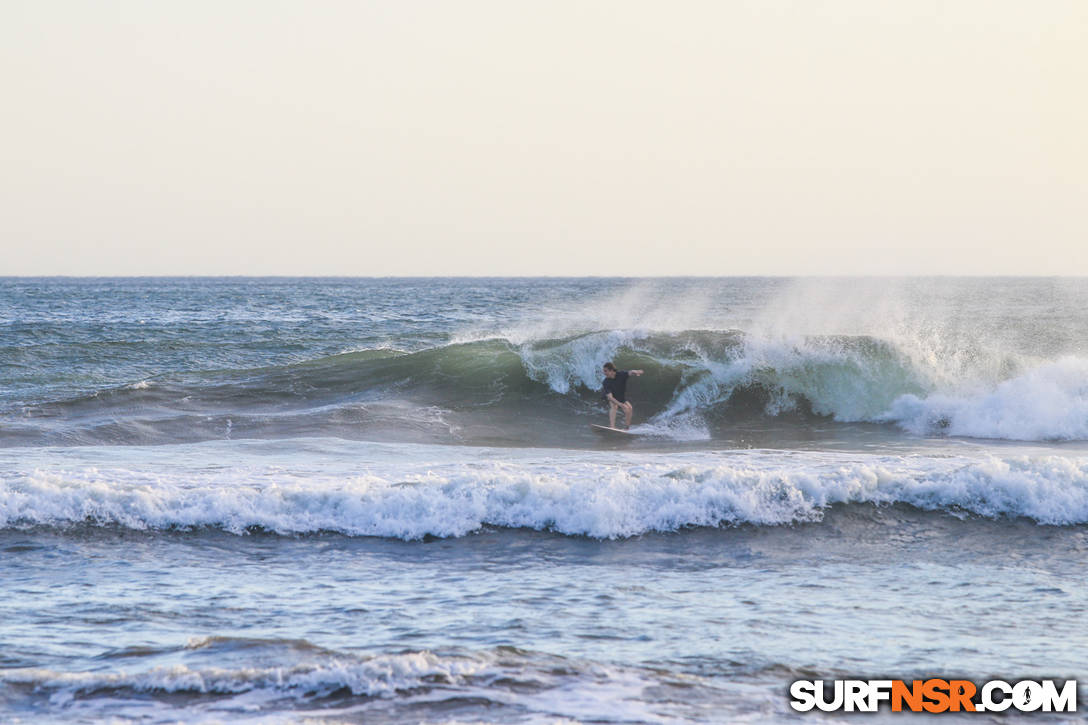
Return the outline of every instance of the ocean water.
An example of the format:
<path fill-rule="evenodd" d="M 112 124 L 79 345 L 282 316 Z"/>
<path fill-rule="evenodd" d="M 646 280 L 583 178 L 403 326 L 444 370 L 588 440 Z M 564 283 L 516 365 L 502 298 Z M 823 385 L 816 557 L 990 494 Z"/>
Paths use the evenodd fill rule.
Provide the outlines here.
<path fill-rule="evenodd" d="M 52 279 L 0 278 L 0 720 L 6 722 L 691 723 L 855 720 L 792 712 L 787 687 L 795 679 L 963 677 L 970 680 L 1061 678 L 1088 682 L 1088 577 L 1088 279 Z M 589 427 L 606 421 L 599 369 L 607 361 L 646 372 L 628 383 L 638 437 L 602 437 Z M 1068 722 L 1081 716 L 1034 714 L 994 721 Z M 869 721 L 921 719 L 887 711 Z"/>

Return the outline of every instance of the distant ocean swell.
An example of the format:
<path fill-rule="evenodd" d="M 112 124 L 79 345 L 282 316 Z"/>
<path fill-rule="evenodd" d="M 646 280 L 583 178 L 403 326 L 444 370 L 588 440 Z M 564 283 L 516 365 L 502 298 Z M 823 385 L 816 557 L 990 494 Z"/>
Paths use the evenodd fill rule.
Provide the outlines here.
<path fill-rule="evenodd" d="M 892 424 L 915 434 L 1022 440 L 1088 440 L 1088 360 L 1074 355 L 1042 360 L 981 349 L 948 356 L 869 336 L 818 336 L 766 339 L 735 331 L 694 330 L 678 333 L 644 333 L 614 330 L 550 339 L 482 339 L 409 352 L 383 348 L 346 353 L 299 363 L 252 369 L 164 374 L 72 399 L 23 403 L 8 430 L 10 444 L 144 443 L 229 437 L 232 431 L 255 437 L 335 434 L 338 428 L 419 439 L 457 441 L 454 429 L 529 412 L 544 425 L 567 425 L 573 415 L 599 412 L 600 365 L 607 360 L 647 373 L 631 385 L 641 419 L 663 435 L 680 429 L 706 432 L 739 420 L 770 416 L 786 423 L 815 419 Z"/>
<path fill-rule="evenodd" d="M 724 454 L 708 453 L 627 455 L 622 466 L 606 453 L 585 453 L 559 460 L 524 456 L 505 462 L 485 457 L 422 463 L 387 462 L 366 464 L 358 475 L 289 471 L 274 467 L 233 467 L 222 470 L 152 470 L 92 467 L 4 472 L 0 481 L 0 528 L 94 526 L 146 530 L 210 528 L 238 534 L 262 530 L 287 535 L 323 532 L 407 539 L 464 536 L 488 527 L 524 528 L 603 538 L 623 538 L 651 532 L 738 524 L 771 525 L 819 521 L 829 505 L 903 505 L 960 516 L 1025 517 L 1043 525 L 1088 524 L 1088 459 L 1062 456 L 966 458 L 758 451 Z M 408 460 L 426 453 L 424 449 L 402 454 Z"/>

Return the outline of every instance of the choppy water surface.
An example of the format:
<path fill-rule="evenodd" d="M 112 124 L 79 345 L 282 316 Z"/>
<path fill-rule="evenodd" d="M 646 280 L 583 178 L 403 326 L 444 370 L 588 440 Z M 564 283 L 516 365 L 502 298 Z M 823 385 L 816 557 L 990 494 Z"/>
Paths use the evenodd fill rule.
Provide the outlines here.
<path fill-rule="evenodd" d="M 1088 539 L 1088 281 L 1039 279 L 807 280 L 755 279 L 674 280 L 7 279 L 0 286 L 0 714 L 29 721 L 630 722 L 791 721 L 787 684 L 797 678 L 965 676 L 971 678 L 1086 677 L 1081 643 L 1088 592 L 1081 571 Z M 600 438 L 587 424 L 604 420 L 598 371 L 605 360 L 647 372 L 629 383 L 638 438 Z"/>

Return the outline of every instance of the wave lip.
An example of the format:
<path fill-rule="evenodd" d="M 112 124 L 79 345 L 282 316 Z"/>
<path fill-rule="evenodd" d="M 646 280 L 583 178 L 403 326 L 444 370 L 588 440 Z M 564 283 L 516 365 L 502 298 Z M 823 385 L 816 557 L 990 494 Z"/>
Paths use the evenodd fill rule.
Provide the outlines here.
<path fill-rule="evenodd" d="M 261 530 L 286 535 L 322 532 L 407 539 L 464 536 L 488 527 L 526 528 L 579 536 L 618 538 L 691 527 L 733 525 L 774 525 L 819 521 L 828 507 L 837 504 L 908 504 L 921 509 L 987 517 L 1025 517 L 1043 525 L 1088 524 L 1088 458 L 1055 456 L 1029 457 L 939 458 L 755 451 L 725 455 L 710 453 L 629 455 L 621 466 L 609 454 L 582 454 L 563 461 L 523 455 L 506 460 L 462 449 L 467 457 L 430 463 L 377 462 L 364 474 L 321 472 L 298 474 L 275 468 L 230 468 L 218 471 L 157 472 L 90 468 L 5 473 L 0 481 L 0 528 L 104 526 L 143 530 L 211 528 L 238 534 Z"/>

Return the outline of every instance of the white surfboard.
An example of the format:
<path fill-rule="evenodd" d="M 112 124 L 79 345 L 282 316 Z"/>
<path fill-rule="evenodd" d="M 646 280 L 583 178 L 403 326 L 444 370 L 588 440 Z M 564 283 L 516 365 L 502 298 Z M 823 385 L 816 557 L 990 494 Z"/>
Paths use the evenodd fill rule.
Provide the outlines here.
<path fill-rule="evenodd" d="M 593 429 L 599 433 L 606 435 L 633 436 L 638 435 L 629 430 L 616 428 L 594 424 L 590 424 Z"/>

